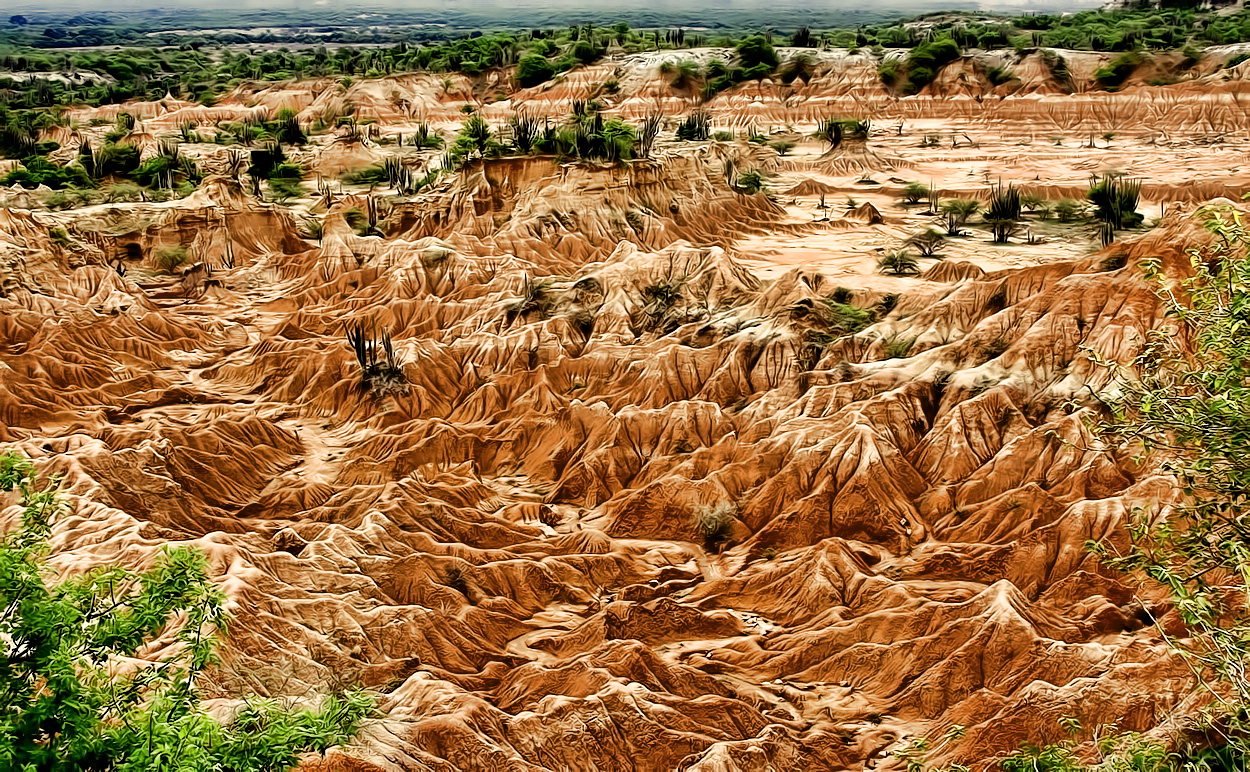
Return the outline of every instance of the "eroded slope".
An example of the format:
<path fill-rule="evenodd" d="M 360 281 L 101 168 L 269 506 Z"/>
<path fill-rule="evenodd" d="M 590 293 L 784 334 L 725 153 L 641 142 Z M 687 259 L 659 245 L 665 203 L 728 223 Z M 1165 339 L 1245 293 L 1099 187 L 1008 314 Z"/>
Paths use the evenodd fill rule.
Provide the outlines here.
<path fill-rule="evenodd" d="M 1024 741 L 1058 736 L 1060 715 L 1143 730 L 1156 726 L 1188 691 L 1188 676 L 1147 623 L 1168 613 L 1101 570 L 1084 543 L 1120 539 L 1131 507 L 1170 496 L 1166 479 L 1104 451 L 1085 426 L 1083 401 L 1107 379 L 1089 354 L 1129 359 L 1161 313 L 1136 264 L 1146 255 L 1171 260 L 1206 232 L 1178 205 L 1154 232 L 1104 254 L 1010 270 L 949 272 L 897 297 L 859 290 L 849 300 L 879 317 L 859 333 L 839 337 L 831 305 L 835 283 L 800 267 L 761 283 L 733 248 L 743 234 L 798 228 L 770 198 L 733 192 L 710 151 L 598 169 L 531 159 L 477 163 L 392 217 L 388 237 L 357 237 L 342 218 L 350 197 L 333 205 L 321 242 L 302 240 L 288 211 L 257 202 L 224 177 L 182 202 L 99 207 L 67 217 L 0 210 L 0 438 L 64 477 L 74 510 L 55 526 L 53 565 L 67 573 L 114 561 L 145 562 L 165 543 L 193 543 L 208 552 L 236 616 L 224 664 L 208 692 L 226 698 L 245 687 L 276 695 L 313 695 L 358 681 L 381 693 L 381 716 L 348 754 L 351 769 L 507 770 L 819 770 L 869 767 L 908 738 L 966 725 L 967 739 L 935 749 L 931 762 L 981 765 Z M 357 322 L 392 334 L 405 379 L 384 389 L 365 387 L 344 331 Z M 152 269 L 157 246 L 187 245 L 199 264 L 172 278 Z M 694 515 L 719 511 L 725 549 L 712 549 Z M 68 223 L 68 239 L 48 235 L 53 217 Z"/>

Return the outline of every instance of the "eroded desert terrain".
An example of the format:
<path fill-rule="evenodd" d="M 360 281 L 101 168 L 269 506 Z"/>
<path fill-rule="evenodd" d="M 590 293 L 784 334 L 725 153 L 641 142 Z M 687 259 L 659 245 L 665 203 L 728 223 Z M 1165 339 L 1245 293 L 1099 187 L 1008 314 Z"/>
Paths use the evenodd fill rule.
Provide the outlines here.
<path fill-rule="evenodd" d="M 213 108 L 174 100 L 78 110 L 82 130 L 54 129 L 67 153 L 100 136 L 123 108 L 139 120 L 131 139 L 147 157 L 180 128 L 294 110 L 305 124 L 350 102 L 369 131 L 328 131 L 289 155 L 319 174 L 318 191 L 280 205 L 258 198 L 230 167 L 229 148 L 205 142 L 181 146 L 212 174 L 189 198 L 47 210 L 30 191 L 3 191 L 0 213 L 0 440 L 62 477 L 74 510 L 55 525 L 51 564 L 66 573 L 115 562 L 141 566 L 164 544 L 191 543 L 207 551 L 235 619 L 209 694 L 224 701 L 244 689 L 299 699 L 358 682 L 379 693 L 380 712 L 358 741 L 307 770 L 817 770 L 905 768 L 891 752 L 931 737 L 923 764 L 984 767 L 1022 743 L 1062 737 L 1059 718 L 1142 731 L 1167 724 L 1191 690 L 1190 674 L 1161 638 L 1175 614 L 1098 565 L 1086 541 L 1121 541 L 1132 508 L 1174 495 L 1154 466 L 1107 453 L 1087 425 L 1095 394 L 1111 377 L 1095 358 L 1130 361 L 1162 314 L 1138 262 L 1153 257 L 1174 268 L 1206 233 L 1193 215 L 1201 203 L 1250 191 L 1250 62 L 1166 87 L 1134 83 L 1116 94 L 1080 88 L 1105 55 L 1067 53 L 1075 89 L 1059 89 L 1040 60 L 1022 65 L 1011 94 L 985 80 L 983 62 L 949 66 L 922 95 L 900 99 L 883 91 L 870 59 L 823 53 L 809 81 L 744 83 L 703 105 L 658 70 L 664 55 L 621 56 L 532 89 L 429 75 L 241 87 Z M 473 161 L 411 197 L 336 182 L 340 174 L 397 156 L 419 173 L 438 166 L 443 152 L 393 144 L 425 122 L 452 138 L 471 104 L 498 130 L 517 111 L 560 119 L 589 98 L 632 123 L 659 112 L 667 122 L 649 158 L 607 165 L 517 155 Z M 1103 248 L 1095 225 L 1031 213 L 1005 245 L 974 219 L 914 276 L 883 276 L 876 261 L 940 217 L 899 197 L 908 181 L 982 202 L 1000 180 L 1048 200 L 1083 199 L 1091 177 L 1114 170 L 1141 179 L 1145 225 Z M 364 382 L 347 332 L 389 333 L 402 376 Z M 829 114 L 871 120 L 869 138 L 831 147 L 810 135 Z M 734 139 L 679 143 L 672 128 L 697 108 Z M 187 265 L 163 271 L 155 256 L 173 245 L 187 249 Z M 344 216 L 376 210 L 376 235 L 361 236 Z M 733 170 L 761 170 L 764 192 L 743 192 Z M 867 326 L 846 335 L 845 307 L 867 315 Z M 794 144 L 784 152 L 742 138 L 750 132 Z"/>

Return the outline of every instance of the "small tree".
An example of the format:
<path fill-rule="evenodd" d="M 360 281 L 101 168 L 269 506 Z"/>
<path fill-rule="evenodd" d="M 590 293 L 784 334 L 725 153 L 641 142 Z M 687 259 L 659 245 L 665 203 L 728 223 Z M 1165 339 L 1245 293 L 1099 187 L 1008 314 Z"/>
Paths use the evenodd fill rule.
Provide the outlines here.
<path fill-rule="evenodd" d="M 139 573 L 119 567 L 101 569 L 51 585 L 45 563 L 51 522 L 63 509 L 54 483 L 39 480 L 32 464 L 19 454 L 0 454 L 0 492 L 18 492 L 22 523 L 0 541 L 0 690 L 0 767 L 11 771 L 75 770 L 79 771 L 225 769 L 241 772 L 266 772 L 292 769 L 302 751 L 322 751 L 350 740 L 371 708 L 372 700 L 360 691 L 327 698 L 319 710 L 286 711 L 270 700 L 251 698 L 223 724 L 203 710 L 197 688 L 200 675 L 215 661 L 216 638 L 227 622 L 222 592 L 209 578 L 206 557 L 195 549 L 165 548 L 149 570 Z M 177 645 L 156 663 L 144 663 L 138 654 L 171 626 Z"/>
<path fill-rule="evenodd" d="M 1033 212 L 1043 207 L 1046 203 L 1045 197 L 1038 193 L 1034 192 L 1030 192 L 1021 194 L 1020 199 L 1022 207 L 1028 211 Z"/>

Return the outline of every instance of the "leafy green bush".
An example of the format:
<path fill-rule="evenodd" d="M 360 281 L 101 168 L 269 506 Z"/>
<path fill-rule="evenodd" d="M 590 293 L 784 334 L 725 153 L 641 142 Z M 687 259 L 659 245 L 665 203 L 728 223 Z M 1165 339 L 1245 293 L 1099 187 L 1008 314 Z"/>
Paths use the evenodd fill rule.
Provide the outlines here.
<path fill-rule="evenodd" d="M 860 331 L 873 323 L 874 317 L 872 311 L 854 306 L 847 302 L 842 302 L 832 299 L 827 299 L 823 305 L 817 306 L 818 315 L 823 326 L 838 335 L 852 334 Z"/>
<path fill-rule="evenodd" d="M 990 66 L 987 70 L 987 77 L 992 84 L 996 86 L 1003 85 L 1019 78 L 1009 69 L 997 66 Z"/>
<path fill-rule="evenodd" d="M 203 553 L 187 548 L 164 548 L 151 568 L 141 574 L 121 567 L 106 568 L 50 585 L 46 561 L 52 520 L 63 511 L 55 486 L 39 479 L 31 463 L 15 453 L 0 454 L 0 491 L 19 493 L 22 522 L 0 541 L 0 619 L 5 657 L 0 682 L 5 708 L 0 730 L 0 756 L 7 770 L 82 770 L 229 769 L 238 772 L 278 772 L 294 768 L 302 751 L 323 751 L 351 740 L 372 708 L 372 699 L 358 690 L 326 698 L 319 709 L 285 710 L 275 701 L 250 697 L 227 723 L 220 723 L 203 709 L 197 687 L 201 674 L 214 662 L 218 635 L 227 623 L 223 592 L 209 579 L 209 566 Z M 153 664 L 138 655 L 168 630 L 180 645 Z M 118 661 L 134 663 L 134 668 L 116 668 Z"/>
<path fill-rule="evenodd" d="M 942 234 L 930 228 L 909 236 L 905 243 L 909 246 L 916 248 L 923 257 L 933 257 L 947 243 Z"/>
<path fill-rule="evenodd" d="M 1127 51 L 1120 54 L 1105 66 L 1098 69 L 1095 73 L 1095 78 L 1101 86 L 1111 91 L 1117 90 L 1138 68 L 1145 60 L 1144 55 L 1137 51 Z"/>
<path fill-rule="evenodd" d="M 133 182 L 119 182 L 107 186 L 102 191 L 105 200 L 111 203 L 124 202 L 131 202 L 143 200 L 146 196 L 146 190 Z"/>
<path fill-rule="evenodd" d="M 307 143 L 307 138 L 296 116 L 295 111 L 289 108 L 282 108 L 278 113 L 275 121 L 268 125 L 268 129 L 278 142 L 290 145 L 303 145 Z"/>
<path fill-rule="evenodd" d="M 1250 59 L 1250 52 L 1243 51 L 1230 58 L 1223 66 L 1224 69 L 1232 68 Z"/>
<path fill-rule="evenodd" d="M 496 156 L 503 150 L 503 146 L 497 141 L 493 130 L 484 117 L 474 112 L 468 117 L 450 150 L 453 157 L 463 160 L 478 157 Z"/>
<path fill-rule="evenodd" d="M 62 166 L 55 164 L 40 156 L 32 156 L 23 161 L 23 168 L 13 170 L 0 179 L 0 185 L 6 186 L 17 185 L 27 189 L 34 189 L 43 186 L 56 190 L 72 187 L 79 188 L 91 188 L 95 184 L 82 168 L 76 165 Z"/>
<path fill-rule="evenodd" d="M 598 60 L 603 54 L 602 50 L 598 48 L 588 41 L 584 40 L 579 40 L 573 47 L 571 51 L 572 57 L 582 64 L 590 64 Z"/>
<path fill-rule="evenodd" d="M 123 177 L 128 176 L 140 166 L 140 149 L 133 145 L 105 143 L 96 154 L 94 164 L 94 175 L 98 178 L 104 178 L 112 176 Z"/>
<path fill-rule="evenodd" d="M 531 54 L 519 60 L 516 75 L 517 81 L 523 87 L 527 88 L 539 85 L 551 79 L 556 71 L 555 67 L 543 56 L 539 54 Z"/>
<path fill-rule="evenodd" d="M 958 59 L 962 53 L 960 46 L 953 40 L 948 38 L 942 38 L 929 42 L 921 43 L 910 51 L 906 60 L 907 81 L 904 91 L 910 94 L 918 93 L 934 79 L 938 71 L 945 65 Z"/>
<path fill-rule="evenodd" d="M 878 67 L 878 75 L 883 84 L 889 88 L 894 88 L 899 84 L 901 75 L 902 68 L 898 60 L 890 59 L 882 62 Z"/>
<path fill-rule="evenodd" d="M 382 164 L 375 164 L 370 166 L 348 172 L 343 175 L 342 180 L 347 183 L 352 184 L 359 184 L 373 186 L 380 185 L 388 182 L 388 176 L 387 171 Z"/>
<path fill-rule="evenodd" d="M 774 48 L 764 36 L 756 35 L 742 40 L 736 47 L 736 52 L 743 68 L 749 72 L 762 70 L 764 75 L 772 72 L 779 64 L 779 59 Z"/>
<path fill-rule="evenodd" d="M 751 169 L 738 175 L 736 181 L 736 189 L 740 192 L 752 195 L 759 193 L 765 187 L 765 182 L 763 174 L 757 169 Z"/>
<path fill-rule="evenodd" d="M 1011 236 L 1015 234 L 1018 229 L 1018 225 L 1016 221 L 1012 219 L 988 219 L 986 220 L 990 227 L 993 243 L 1002 244 L 1008 243 Z"/>
<path fill-rule="evenodd" d="M 279 202 L 285 202 L 293 198 L 301 198 L 306 192 L 300 180 L 277 176 L 270 178 L 268 185 L 269 194 L 272 199 Z"/>
<path fill-rule="evenodd" d="M 882 353 L 884 359 L 893 359 L 907 357 L 915 343 L 916 338 L 912 337 L 894 337 L 884 341 Z"/>
<path fill-rule="evenodd" d="M 827 116 L 818 120 L 816 129 L 812 136 L 829 144 L 831 149 L 839 147 L 845 139 L 866 140 L 869 136 L 871 129 L 871 121 L 864 119 L 847 118 L 841 117 Z"/>
<path fill-rule="evenodd" d="M 250 151 L 250 165 L 247 173 L 255 179 L 266 179 L 270 177 L 275 169 L 286 162 L 287 158 L 280 144 L 274 142 L 268 146 Z"/>

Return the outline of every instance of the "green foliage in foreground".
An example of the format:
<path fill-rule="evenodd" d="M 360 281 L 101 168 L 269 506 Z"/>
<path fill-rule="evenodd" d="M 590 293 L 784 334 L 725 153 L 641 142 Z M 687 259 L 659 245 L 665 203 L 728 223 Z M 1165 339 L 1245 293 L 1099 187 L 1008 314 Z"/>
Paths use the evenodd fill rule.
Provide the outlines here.
<path fill-rule="evenodd" d="M 21 524 L 0 541 L 0 729 L 0 768 L 17 772 L 137 772 L 219 770 L 267 772 L 293 768 L 301 751 L 323 751 L 352 738 L 374 703 L 361 691 L 328 697 L 319 709 L 285 710 L 274 701 L 251 698 L 225 723 L 205 713 L 197 689 L 198 676 L 214 662 L 217 636 L 227 622 L 223 594 L 210 580 L 205 555 L 189 548 L 166 548 L 147 572 L 133 572 L 120 567 L 105 568 L 51 585 L 44 565 L 51 521 L 61 509 L 55 484 L 38 480 L 31 462 L 15 453 L 0 454 L 0 491 L 17 492 L 23 512 Z M 176 642 L 156 663 L 131 659 L 161 636 Z"/>
<path fill-rule="evenodd" d="M 1104 732 L 1094 745 L 1101 759 L 1090 765 L 1077 757 L 1074 740 L 1039 747 L 1029 746 L 1000 763 L 1005 772 L 1076 772 L 1089 769 L 1111 772 L 1244 771 L 1250 758 L 1250 591 L 1250 524 L 1244 512 L 1250 485 L 1250 338 L 1245 331 L 1250 322 L 1250 233 L 1240 211 L 1227 207 L 1199 211 L 1216 239 L 1188 250 L 1189 263 L 1183 279 L 1154 259 L 1143 263 L 1171 323 L 1150 333 L 1141 352 L 1129 366 L 1104 362 L 1117 376 L 1116 387 L 1103 396 L 1108 411 L 1097 427 L 1102 435 L 1122 450 L 1138 453 L 1160 452 L 1180 483 L 1182 498 L 1173 508 L 1166 502 L 1137 514 L 1130 528 L 1131 546 L 1122 554 L 1104 543 L 1089 545 L 1111 566 L 1164 586 L 1190 633 L 1184 639 L 1167 638 L 1170 645 L 1190 665 L 1209 704 L 1176 739 L 1166 744 L 1130 733 Z"/>

